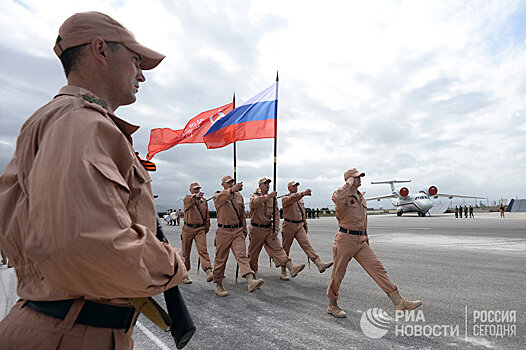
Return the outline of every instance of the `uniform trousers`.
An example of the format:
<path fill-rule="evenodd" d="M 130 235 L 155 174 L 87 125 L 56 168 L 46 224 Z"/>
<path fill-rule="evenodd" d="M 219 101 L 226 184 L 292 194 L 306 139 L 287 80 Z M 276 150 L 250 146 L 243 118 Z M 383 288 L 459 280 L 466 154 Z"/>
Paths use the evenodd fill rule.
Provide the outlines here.
<path fill-rule="evenodd" d="M 202 270 L 205 271 L 212 268 L 210 262 L 210 258 L 207 250 L 206 235 L 204 227 L 194 228 L 184 225 L 182 229 L 182 248 L 184 260 L 187 271 L 190 271 L 190 256 L 192 244 L 192 241 L 196 240 L 195 241 L 196 246 L 201 263 Z"/>
<path fill-rule="evenodd" d="M 13 307 L 6 317 L 0 323 L 0 349 L 5 350 L 37 350 L 44 349 L 49 350 L 53 349 L 68 350 L 125 350 L 133 349 L 133 342 L 132 337 L 133 327 L 128 330 L 96 327 L 74 323 L 81 308 L 75 308 L 75 303 L 64 320 L 37 312 L 24 305 L 24 301 L 19 301 Z"/>
<path fill-rule="evenodd" d="M 390 279 L 382 264 L 368 244 L 368 237 L 364 235 L 356 235 L 340 232 L 338 232 L 335 238 L 333 249 L 334 263 L 331 277 L 327 291 L 327 295 L 330 300 L 338 300 L 338 292 L 342 281 L 345 275 L 348 264 L 352 258 L 355 258 L 357 261 L 378 285 L 386 294 L 390 294 L 398 289 Z"/>
<path fill-rule="evenodd" d="M 282 229 L 282 244 L 284 251 L 288 256 L 290 252 L 290 248 L 292 244 L 294 239 L 296 239 L 298 243 L 303 250 L 311 261 L 314 261 L 319 258 L 310 243 L 306 232 L 304 228 L 303 223 L 294 223 L 284 222 Z"/>
<path fill-rule="evenodd" d="M 278 237 L 273 238 L 272 234 L 272 228 L 260 228 L 252 226 L 250 228 L 250 241 L 248 250 L 250 267 L 256 274 L 258 270 L 258 259 L 263 245 L 269 256 L 276 262 L 278 266 L 285 266 L 291 260 L 282 248 Z"/>
<path fill-rule="evenodd" d="M 246 254 L 246 244 L 245 237 L 243 233 L 243 227 L 234 229 L 222 228 L 218 228 L 216 232 L 215 243 L 216 250 L 213 273 L 213 279 L 214 283 L 222 283 L 230 249 L 232 249 L 232 251 L 239 267 L 243 277 L 251 273 L 254 274 L 254 272 L 250 267 L 247 255 Z"/>

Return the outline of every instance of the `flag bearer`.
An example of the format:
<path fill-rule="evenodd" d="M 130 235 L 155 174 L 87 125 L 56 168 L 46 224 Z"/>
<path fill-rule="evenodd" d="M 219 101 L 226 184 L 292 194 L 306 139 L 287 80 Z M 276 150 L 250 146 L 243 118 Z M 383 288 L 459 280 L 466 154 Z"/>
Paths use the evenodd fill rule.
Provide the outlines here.
<path fill-rule="evenodd" d="M 336 217 L 339 225 L 339 231 L 336 236 L 333 248 L 334 264 L 331 277 L 327 291 L 327 295 L 330 301 L 327 312 L 338 318 L 346 317 L 346 313 L 337 305 L 338 293 L 341 283 L 345 275 L 347 266 L 351 259 L 355 258 L 358 262 L 388 296 L 392 301 L 396 310 L 412 310 L 422 305 L 421 301 L 411 301 L 403 299 L 399 294 L 397 287 L 390 279 L 382 264 L 370 247 L 367 232 L 367 208 L 364 196 L 358 189 L 361 184 L 361 178 L 366 174 L 353 168 L 344 173 L 345 184 L 333 193 L 332 199 L 335 204 Z"/>
<path fill-rule="evenodd" d="M 302 192 L 298 192 L 299 182 L 293 181 L 288 183 L 288 189 L 290 194 L 282 198 L 283 214 L 284 220 L 282 230 L 282 244 L 285 252 L 288 256 L 294 239 L 295 239 L 311 261 L 316 265 L 320 273 L 326 272 L 324 271 L 333 265 L 332 261 L 326 263 L 322 262 L 312 247 L 307 236 L 308 228 L 303 200 L 303 196 L 311 196 L 311 190 L 307 189 Z M 281 279 L 288 280 L 287 272 L 285 266 L 281 266 Z"/>
<path fill-rule="evenodd" d="M 244 187 L 242 182 L 235 184 L 234 179 L 230 176 L 224 176 L 222 180 L 222 185 L 224 189 L 214 197 L 214 203 L 216 208 L 218 220 L 218 227 L 216 233 L 215 243 L 216 249 L 213 274 L 213 281 L 217 284 L 215 292 L 218 296 L 227 296 L 228 294 L 223 285 L 224 273 L 230 249 L 231 249 L 238 264 L 242 275 L 248 282 L 248 291 L 252 292 L 258 288 L 263 284 L 263 279 L 255 279 L 255 273 L 250 267 L 246 253 L 246 240 L 247 232 L 243 197 L 239 192 Z"/>
<path fill-rule="evenodd" d="M 258 259 L 263 245 L 270 257 L 276 262 L 277 266 L 288 268 L 292 277 L 296 277 L 298 273 L 304 269 L 305 264 L 293 265 L 289 257 L 282 247 L 277 236 L 279 229 L 279 212 L 275 190 L 269 194 L 269 189 L 270 179 L 264 177 L 259 180 L 257 189 L 250 197 L 250 207 L 251 221 L 249 251 L 249 260 L 251 269 L 257 273 L 258 267 Z M 274 227 L 272 223 L 273 217 L 277 220 Z"/>

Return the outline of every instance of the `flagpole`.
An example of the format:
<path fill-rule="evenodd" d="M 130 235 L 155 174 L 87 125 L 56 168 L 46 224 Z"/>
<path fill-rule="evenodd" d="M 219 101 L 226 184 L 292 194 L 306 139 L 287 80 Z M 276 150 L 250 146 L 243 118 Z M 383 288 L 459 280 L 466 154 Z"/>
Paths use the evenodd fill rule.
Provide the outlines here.
<path fill-rule="evenodd" d="M 277 122 L 278 112 L 277 114 L 278 108 L 278 91 L 279 75 L 277 70 L 276 81 L 276 98 L 275 107 L 274 114 L 275 112 L 274 127 L 274 149 L 273 170 L 273 191 L 277 191 Z M 274 241 L 275 239 L 276 218 L 275 215 L 277 199 L 273 199 L 273 214 L 274 218 L 272 222 L 272 235 Z M 278 216 L 277 220 L 281 219 Z M 278 223 L 279 226 L 279 220 Z"/>
<path fill-rule="evenodd" d="M 236 142 L 234 142 L 233 145 L 233 156 L 234 176 L 234 183 L 237 183 L 237 155 Z M 239 270 L 239 264 L 236 264 L 235 284 L 239 283 L 238 282 Z M 233 98 L 233 105 L 232 109 L 235 109 L 235 93 L 234 91 Z"/>

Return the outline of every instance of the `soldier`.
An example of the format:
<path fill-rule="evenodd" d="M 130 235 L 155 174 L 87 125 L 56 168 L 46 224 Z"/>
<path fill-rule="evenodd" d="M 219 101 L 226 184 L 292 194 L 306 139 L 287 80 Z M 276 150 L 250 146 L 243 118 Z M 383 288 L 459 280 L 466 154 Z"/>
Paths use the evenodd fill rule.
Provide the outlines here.
<path fill-rule="evenodd" d="M 326 272 L 324 271 L 333 265 L 333 262 L 324 263 L 320 261 L 319 257 L 312 247 L 307 236 L 308 226 L 305 216 L 305 209 L 303 201 L 303 197 L 312 195 L 310 188 L 298 193 L 299 182 L 292 181 L 288 183 L 289 195 L 282 197 L 282 203 L 284 216 L 284 220 L 282 230 L 282 244 L 285 252 L 288 256 L 294 239 L 295 239 L 311 261 L 316 265 L 320 273 Z M 284 280 L 289 280 L 285 266 L 281 266 L 281 274 L 280 278 Z"/>
<path fill-rule="evenodd" d="M 459 205 L 459 218 L 462 218 L 463 208 L 462 210 L 462 205 Z"/>
<path fill-rule="evenodd" d="M 33 114 L 24 124 L 18 137 L 15 153 L 0 178 L 0 244 L 16 270 L 18 281 L 17 293 L 21 298 L 0 323 L 0 347 L 4 349 L 129 349 L 133 347 L 132 334 L 137 314 L 127 297 L 146 297 L 158 294 L 181 283 L 186 272 L 180 250 L 156 239 L 157 224 L 150 177 L 134 152 L 131 135 L 139 128 L 115 116 L 117 107 L 135 103 L 140 83 L 146 81 L 142 71 L 156 67 L 165 56 L 139 44 L 131 32 L 108 16 L 95 11 L 72 15 L 60 27 L 54 50 L 62 63 L 68 83 L 52 100 Z"/>
<path fill-rule="evenodd" d="M 464 217 L 467 218 L 468 218 L 468 208 L 466 204 L 464 207 Z"/>
<path fill-rule="evenodd" d="M 392 301 L 396 310 L 411 310 L 421 305 L 421 301 L 409 301 L 402 298 L 399 294 L 397 287 L 393 284 L 383 266 L 369 245 L 369 240 L 367 234 L 367 206 L 363 193 L 357 190 L 361 183 L 361 177 L 366 175 L 353 168 L 344 173 L 345 184 L 333 193 L 332 199 L 335 204 L 336 217 L 339 225 L 339 231 L 336 236 L 333 248 L 334 264 L 331 277 L 327 291 L 327 295 L 330 301 L 326 312 L 338 318 L 346 317 L 346 313 L 337 305 L 338 293 L 341 283 L 345 275 L 347 266 L 351 259 L 355 258 L 358 262 L 389 297 Z"/>
<path fill-rule="evenodd" d="M 182 229 L 182 246 L 186 269 L 190 272 L 190 255 L 193 239 L 195 242 L 196 246 L 203 271 L 207 274 L 207 282 L 211 282 L 213 278 L 209 255 L 207 251 L 206 235 L 210 227 L 210 219 L 207 201 L 203 197 L 199 183 L 195 182 L 190 185 L 190 195 L 185 196 L 183 201 L 184 205 L 184 225 Z M 187 284 L 192 283 L 189 277 L 182 282 Z"/>
<path fill-rule="evenodd" d="M 276 197 L 277 195 L 275 191 L 268 193 L 271 180 L 264 177 L 258 181 L 258 187 L 255 192 L 251 194 L 249 203 L 251 216 L 250 241 L 248 247 L 250 267 L 256 274 L 258 270 L 258 260 L 262 247 L 264 246 L 268 254 L 275 262 L 277 266 L 285 267 L 289 269 L 290 273 L 293 278 L 304 269 L 305 264 L 293 265 L 290 258 L 283 249 L 277 237 L 279 230 L 279 211 Z M 286 274 L 280 278 L 288 280 Z M 273 228 L 273 219 L 276 220 Z"/>
<path fill-rule="evenodd" d="M 456 206 L 455 209 L 455 218 L 458 218 L 459 212 L 458 206 Z"/>
<path fill-rule="evenodd" d="M 470 204 L 469 209 L 469 216 L 470 218 L 474 218 L 474 210 L 472 206 Z"/>
<path fill-rule="evenodd" d="M 222 191 L 214 197 L 214 203 L 216 208 L 218 220 L 218 227 L 216 233 L 215 243 L 216 249 L 213 274 L 213 281 L 217 284 L 215 292 L 218 296 L 227 296 L 228 294 L 223 285 L 224 273 L 230 249 L 231 249 L 238 264 L 242 275 L 248 282 L 248 291 L 253 292 L 263 284 L 263 279 L 255 279 L 255 273 L 250 267 L 246 251 L 246 241 L 247 231 L 243 198 L 239 192 L 244 187 L 242 182 L 235 184 L 234 179 L 230 176 L 224 176 L 222 180 L 223 191 Z"/>

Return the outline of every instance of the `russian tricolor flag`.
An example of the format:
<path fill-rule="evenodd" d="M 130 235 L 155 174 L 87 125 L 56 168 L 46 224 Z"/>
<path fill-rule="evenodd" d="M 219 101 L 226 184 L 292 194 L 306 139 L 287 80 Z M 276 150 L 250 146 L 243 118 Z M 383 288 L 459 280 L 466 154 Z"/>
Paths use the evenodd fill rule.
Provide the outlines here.
<path fill-rule="evenodd" d="M 276 137 L 275 128 L 275 123 L 277 116 L 278 82 L 272 85 L 243 103 L 228 114 L 213 124 L 203 138 L 208 149 L 220 148 L 237 141 L 266 138 L 272 138 Z"/>

